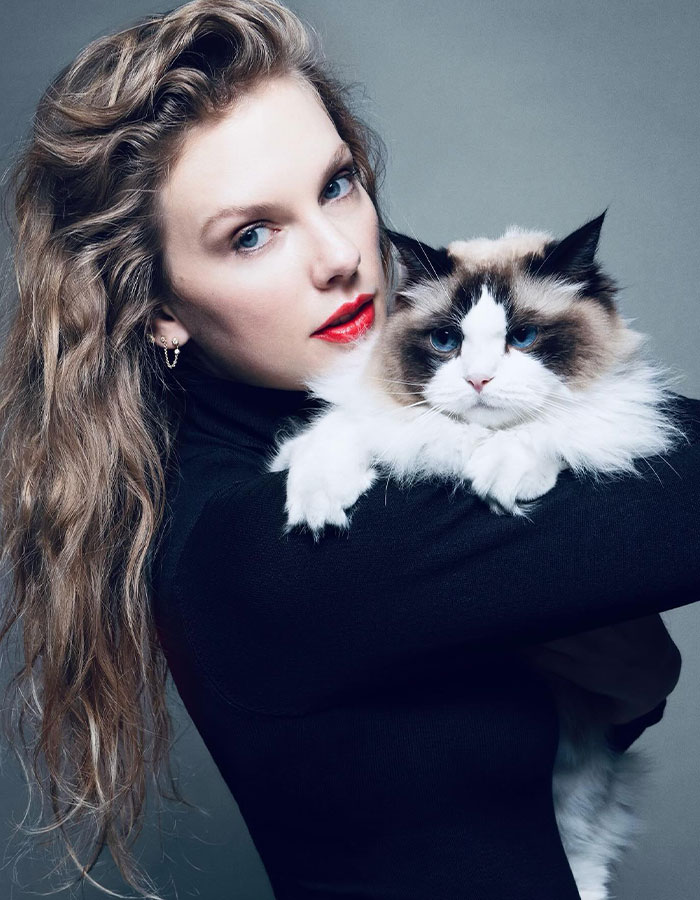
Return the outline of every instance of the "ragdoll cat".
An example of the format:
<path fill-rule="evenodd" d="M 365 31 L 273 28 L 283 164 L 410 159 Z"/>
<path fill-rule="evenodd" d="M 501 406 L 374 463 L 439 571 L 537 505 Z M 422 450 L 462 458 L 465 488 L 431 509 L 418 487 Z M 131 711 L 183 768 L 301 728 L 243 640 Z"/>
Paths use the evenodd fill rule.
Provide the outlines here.
<path fill-rule="evenodd" d="M 644 359 L 639 351 L 646 337 L 630 328 L 614 305 L 615 285 L 594 260 L 604 214 L 558 242 L 545 233 L 512 229 L 498 240 L 456 241 L 439 251 L 394 232 L 391 237 L 399 254 L 400 278 L 386 325 L 358 339 L 353 349 L 329 371 L 306 382 L 310 392 L 330 403 L 303 432 L 284 438 L 268 467 L 272 471 L 287 470 L 287 529 L 306 524 L 317 537 L 326 524 L 348 527 L 346 511 L 374 481 L 380 467 L 402 481 L 438 476 L 464 481 L 495 510 L 524 515 L 529 507 L 517 501 L 535 500 L 553 487 L 562 468 L 595 476 L 638 471 L 633 459 L 667 452 L 681 433 L 667 410 L 671 380 L 661 367 Z"/>
<path fill-rule="evenodd" d="M 284 435 L 268 465 L 270 471 L 287 471 L 287 531 L 300 524 L 310 528 L 316 540 L 326 524 L 349 528 L 348 510 L 382 471 L 405 482 L 434 476 L 466 484 L 497 512 L 526 515 L 530 502 L 552 489 L 562 468 L 594 476 L 636 471 L 635 458 L 667 452 L 682 434 L 669 412 L 670 380 L 664 371 L 641 356 L 644 336 L 632 330 L 614 307 L 615 286 L 595 260 L 604 213 L 560 241 L 544 233 L 510 229 L 501 239 L 458 241 L 438 250 L 402 235 L 391 235 L 398 255 L 399 279 L 386 325 L 363 336 L 330 371 L 308 382 L 309 391 L 330 404 L 299 432 Z M 630 806 L 643 765 L 638 752 L 617 753 L 610 748 L 594 696 L 565 681 L 551 677 L 560 717 L 560 739 L 553 780 L 554 805 L 562 841 L 583 900 L 605 900 L 612 864 L 632 838 L 638 827 Z"/>

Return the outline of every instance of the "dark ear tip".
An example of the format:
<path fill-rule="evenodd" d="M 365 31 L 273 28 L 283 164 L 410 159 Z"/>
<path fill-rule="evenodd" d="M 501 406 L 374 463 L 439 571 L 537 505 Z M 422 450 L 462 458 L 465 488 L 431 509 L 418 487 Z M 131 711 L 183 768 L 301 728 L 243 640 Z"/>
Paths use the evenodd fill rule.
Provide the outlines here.
<path fill-rule="evenodd" d="M 607 206 L 598 216 L 589 220 L 574 232 L 563 239 L 563 242 L 569 241 L 573 241 L 577 244 L 582 240 L 588 242 L 592 241 L 597 245 L 605 218 L 609 208 Z"/>
<path fill-rule="evenodd" d="M 607 206 L 599 215 L 591 220 L 588 224 L 591 226 L 597 226 L 599 229 L 602 225 L 609 209 Z"/>
<path fill-rule="evenodd" d="M 385 233 L 389 240 L 397 249 L 406 248 L 411 248 L 418 244 L 416 240 L 404 234 L 392 230 L 386 229 Z"/>

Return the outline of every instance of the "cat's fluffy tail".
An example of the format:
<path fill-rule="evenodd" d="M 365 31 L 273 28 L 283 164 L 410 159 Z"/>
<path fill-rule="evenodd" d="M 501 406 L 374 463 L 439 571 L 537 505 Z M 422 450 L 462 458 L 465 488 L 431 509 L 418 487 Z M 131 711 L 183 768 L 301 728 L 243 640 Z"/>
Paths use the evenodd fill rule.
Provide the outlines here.
<path fill-rule="evenodd" d="M 555 790 L 555 810 L 563 845 L 581 896 L 587 900 L 605 900 L 609 897 L 608 888 L 614 865 L 645 829 L 634 809 L 640 798 L 640 789 L 650 768 L 649 760 L 638 749 L 620 753 L 600 747 L 590 754 L 584 764 L 572 769 L 560 771 L 554 782 Z"/>

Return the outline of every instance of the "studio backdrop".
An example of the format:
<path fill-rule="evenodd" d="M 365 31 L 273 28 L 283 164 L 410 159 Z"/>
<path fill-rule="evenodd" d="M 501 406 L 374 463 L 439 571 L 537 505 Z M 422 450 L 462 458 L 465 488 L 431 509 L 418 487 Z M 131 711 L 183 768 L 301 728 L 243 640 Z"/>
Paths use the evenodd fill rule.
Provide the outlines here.
<path fill-rule="evenodd" d="M 698 276 L 700 205 L 700 5 L 694 0 L 611 2 L 604 0 L 293 0 L 288 4 L 318 31 L 338 76 L 357 85 L 353 94 L 364 118 L 383 136 L 389 154 L 383 193 L 391 227 L 434 244 L 480 235 L 496 237 L 512 224 L 566 234 L 607 207 L 599 257 L 621 285 L 620 308 L 650 340 L 648 351 L 679 374 L 678 392 L 700 398 L 700 292 Z M 683 672 L 661 723 L 647 731 L 639 741 L 652 762 L 649 788 L 639 803 L 648 831 L 620 867 L 616 900 L 691 900 L 700 885 L 700 608 L 697 604 L 664 615 L 684 658 Z M 184 794 L 206 812 L 184 810 L 164 817 L 162 843 L 152 814 L 139 844 L 141 863 L 170 896 L 270 900 L 269 883 L 233 800 L 172 690 L 171 703 L 179 724 L 173 755 Z M 28 131 L 36 101 L 52 77 L 91 39 L 163 7 L 145 0 L 7 0 L 0 35 L 0 151 L 5 172 Z M 12 869 L 20 843 L 11 826 L 22 817 L 27 797 L 18 767 L 4 750 L 0 789 L 1 896 L 20 899 L 52 885 L 38 880 L 49 868 L 39 846 Z M 106 855 L 92 873 L 112 890 L 124 889 Z M 11 294 L 7 234 L 3 232 L 4 281 Z M 98 899 L 105 896 L 89 886 L 79 896 Z"/>

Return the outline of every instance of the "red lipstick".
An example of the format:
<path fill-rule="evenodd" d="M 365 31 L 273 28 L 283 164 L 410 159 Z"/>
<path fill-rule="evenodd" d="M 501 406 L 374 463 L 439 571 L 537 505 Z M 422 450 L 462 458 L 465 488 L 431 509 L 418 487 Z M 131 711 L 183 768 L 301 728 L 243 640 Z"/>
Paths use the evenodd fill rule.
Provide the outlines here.
<path fill-rule="evenodd" d="M 344 304 L 318 329 L 310 336 L 336 343 L 346 343 L 356 339 L 374 323 L 374 294 L 360 294 L 355 300 Z M 346 320 L 338 323 L 339 318 Z"/>

